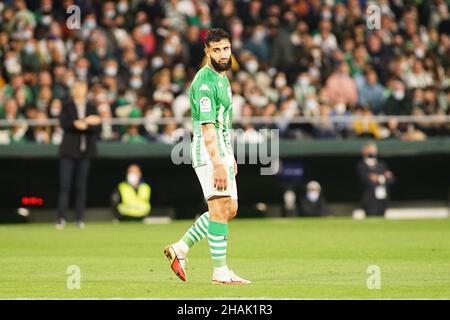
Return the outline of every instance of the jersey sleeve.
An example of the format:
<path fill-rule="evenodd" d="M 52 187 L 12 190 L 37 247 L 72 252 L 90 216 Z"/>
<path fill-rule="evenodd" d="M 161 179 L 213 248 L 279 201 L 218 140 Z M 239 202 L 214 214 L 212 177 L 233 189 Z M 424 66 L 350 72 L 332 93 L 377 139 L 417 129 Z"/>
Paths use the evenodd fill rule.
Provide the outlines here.
<path fill-rule="evenodd" d="M 198 104 L 199 112 L 199 124 L 210 123 L 216 123 L 216 102 L 214 90 L 212 86 L 205 82 L 199 85 L 196 95 L 196 103 Z"/>

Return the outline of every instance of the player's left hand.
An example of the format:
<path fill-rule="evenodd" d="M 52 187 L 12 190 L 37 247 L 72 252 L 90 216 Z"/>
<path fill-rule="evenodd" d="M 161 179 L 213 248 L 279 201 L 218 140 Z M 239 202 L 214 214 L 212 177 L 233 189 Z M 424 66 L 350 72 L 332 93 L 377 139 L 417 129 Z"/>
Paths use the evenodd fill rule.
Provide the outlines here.
<path fill-rule="evenodd" d="M 89 116 L 85 118 L 86 123 L 89 125 L 99 125 L 101 122 L 101 118 L 99 116 L 95 115 L 89 115 Z"/>

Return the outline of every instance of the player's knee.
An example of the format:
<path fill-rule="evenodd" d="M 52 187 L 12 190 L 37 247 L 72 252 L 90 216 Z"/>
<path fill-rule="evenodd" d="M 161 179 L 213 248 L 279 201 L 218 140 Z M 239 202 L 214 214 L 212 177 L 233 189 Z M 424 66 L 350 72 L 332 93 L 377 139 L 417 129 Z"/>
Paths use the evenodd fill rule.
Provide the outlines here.
<path fill-rule="evenodd" d="M 208 201 L 208 204 L 210 213 L 210 217 L 212 217 L 215 219 L 223 220 L 224 222 L 230 220 L 231 202 L 231 198 L 229 197 L 221 197 L 217 198 L 213 198 Z"/>

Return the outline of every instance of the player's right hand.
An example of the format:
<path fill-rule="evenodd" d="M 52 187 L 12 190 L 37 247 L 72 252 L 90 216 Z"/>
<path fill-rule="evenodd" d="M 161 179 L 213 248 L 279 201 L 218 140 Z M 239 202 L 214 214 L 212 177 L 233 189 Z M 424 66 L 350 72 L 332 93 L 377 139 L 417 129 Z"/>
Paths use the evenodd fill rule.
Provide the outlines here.
<path fill-rule="evenodd" d="M 90 115 L 85 118 L 85 122 L 89 125 L 97 125 L 101 124 L 101 118 L 99 116 L 95 115 Z"/>
<path fill-rule="evenodd" d="M 83 120 L 77 119 L 79 120 L 75 120 L 74 123 L 73 122 L 75 128 L 82 131 L 86 130 L 88 126 L 88 124 Z"/>
<path fill-rule="evenodd" d="M 221 164 L 219 164 L 214 166 L 214 186 L 217 190 L 222 191 L 223 191 L 227 189 L 227 175 L 223 165 Z"/>

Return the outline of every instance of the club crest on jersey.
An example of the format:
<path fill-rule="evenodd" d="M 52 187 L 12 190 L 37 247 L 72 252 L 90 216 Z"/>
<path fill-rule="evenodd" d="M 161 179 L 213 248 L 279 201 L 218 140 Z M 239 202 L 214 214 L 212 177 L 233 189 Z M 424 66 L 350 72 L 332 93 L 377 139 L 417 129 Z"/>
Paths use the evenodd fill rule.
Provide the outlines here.
<path fill-rule="evenodd" d="M 211 110 L 211 100 L 207 97 L 202 97 L 200 100 L 200 111 L 203 112 L 210 112 Z"/>

